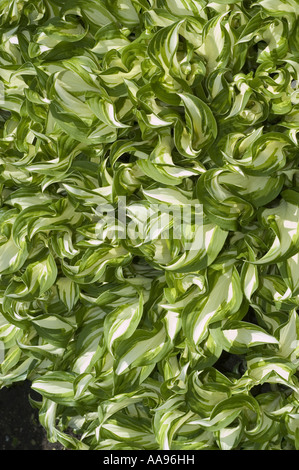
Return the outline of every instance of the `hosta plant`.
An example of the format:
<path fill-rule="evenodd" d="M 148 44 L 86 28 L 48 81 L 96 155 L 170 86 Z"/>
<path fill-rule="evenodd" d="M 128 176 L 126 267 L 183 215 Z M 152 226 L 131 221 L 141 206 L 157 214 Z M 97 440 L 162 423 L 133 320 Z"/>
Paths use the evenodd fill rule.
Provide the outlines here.
<path fill-rule="evenodd" d="M 299 450 L 299 171 L 298 132 L 299 116 L 299 0 L 79 0 L 1 0 L 0 5 L 0 173 L 1 195 L 0 222 L 0 294 L 1 388 L 28 379 L 40 398 L 32 401 L 51 442 L 59 441 L 67 449 L 260 450 Z"/>

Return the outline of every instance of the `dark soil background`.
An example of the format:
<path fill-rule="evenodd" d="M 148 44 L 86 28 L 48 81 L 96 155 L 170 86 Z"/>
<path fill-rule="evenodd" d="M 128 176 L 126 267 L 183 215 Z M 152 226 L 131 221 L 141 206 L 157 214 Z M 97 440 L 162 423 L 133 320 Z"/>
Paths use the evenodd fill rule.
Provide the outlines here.
<path fill-rule="evenodd" d="M 29 382 L 26 381 L 1 390 L 0 391 L 0 450 L 64 450 L 60 444 L 52 444 L 47 441 L 46 433 L 44 429 L 40 424 L 38 420 L 38 411 L 32 407 L 29 401 L 29 395 L 34 399 L 38 398 L 31 389 Z"/>

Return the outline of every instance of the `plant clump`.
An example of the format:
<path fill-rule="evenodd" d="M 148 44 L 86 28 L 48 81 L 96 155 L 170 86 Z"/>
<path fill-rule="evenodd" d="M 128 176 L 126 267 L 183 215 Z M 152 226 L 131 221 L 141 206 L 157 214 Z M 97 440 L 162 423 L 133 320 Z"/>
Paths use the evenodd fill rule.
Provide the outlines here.
<path fill-rule="evenodd" d="M 272 450 L 299 449 L 299 321 L 299 159 L 297 135 L 299 119 L 299 5 L 297 0 L 152 0 L 4 0 L 0 6 L 0 172 L 1 196 L 0 219 L 0 384 L 3 388 L 28 379 L 41 398 L 33 401 L 50 441 L 71 449 Z"/>

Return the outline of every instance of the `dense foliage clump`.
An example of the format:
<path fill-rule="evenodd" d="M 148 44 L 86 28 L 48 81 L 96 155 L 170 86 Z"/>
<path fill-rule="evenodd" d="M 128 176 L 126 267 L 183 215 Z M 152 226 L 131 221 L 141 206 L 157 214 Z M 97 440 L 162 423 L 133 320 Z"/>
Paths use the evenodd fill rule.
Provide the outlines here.
<path fill-rule="evenodd" d="M 3 388 L 28 378 L 42 399 L 36 405 L 50 441 L 75 449 L 299 449 L 299 325 L 297 311 L 299 304 L 299 157 L 297 135 L 299 119 L 299 0 L 134 0 L 2 0 L 0 6 L 0 173 L 1 193 L 0 226 L 0 341 L 2 358 L 0 382 Z M 191 217 L 176 219 L 187 208 Z"/>

